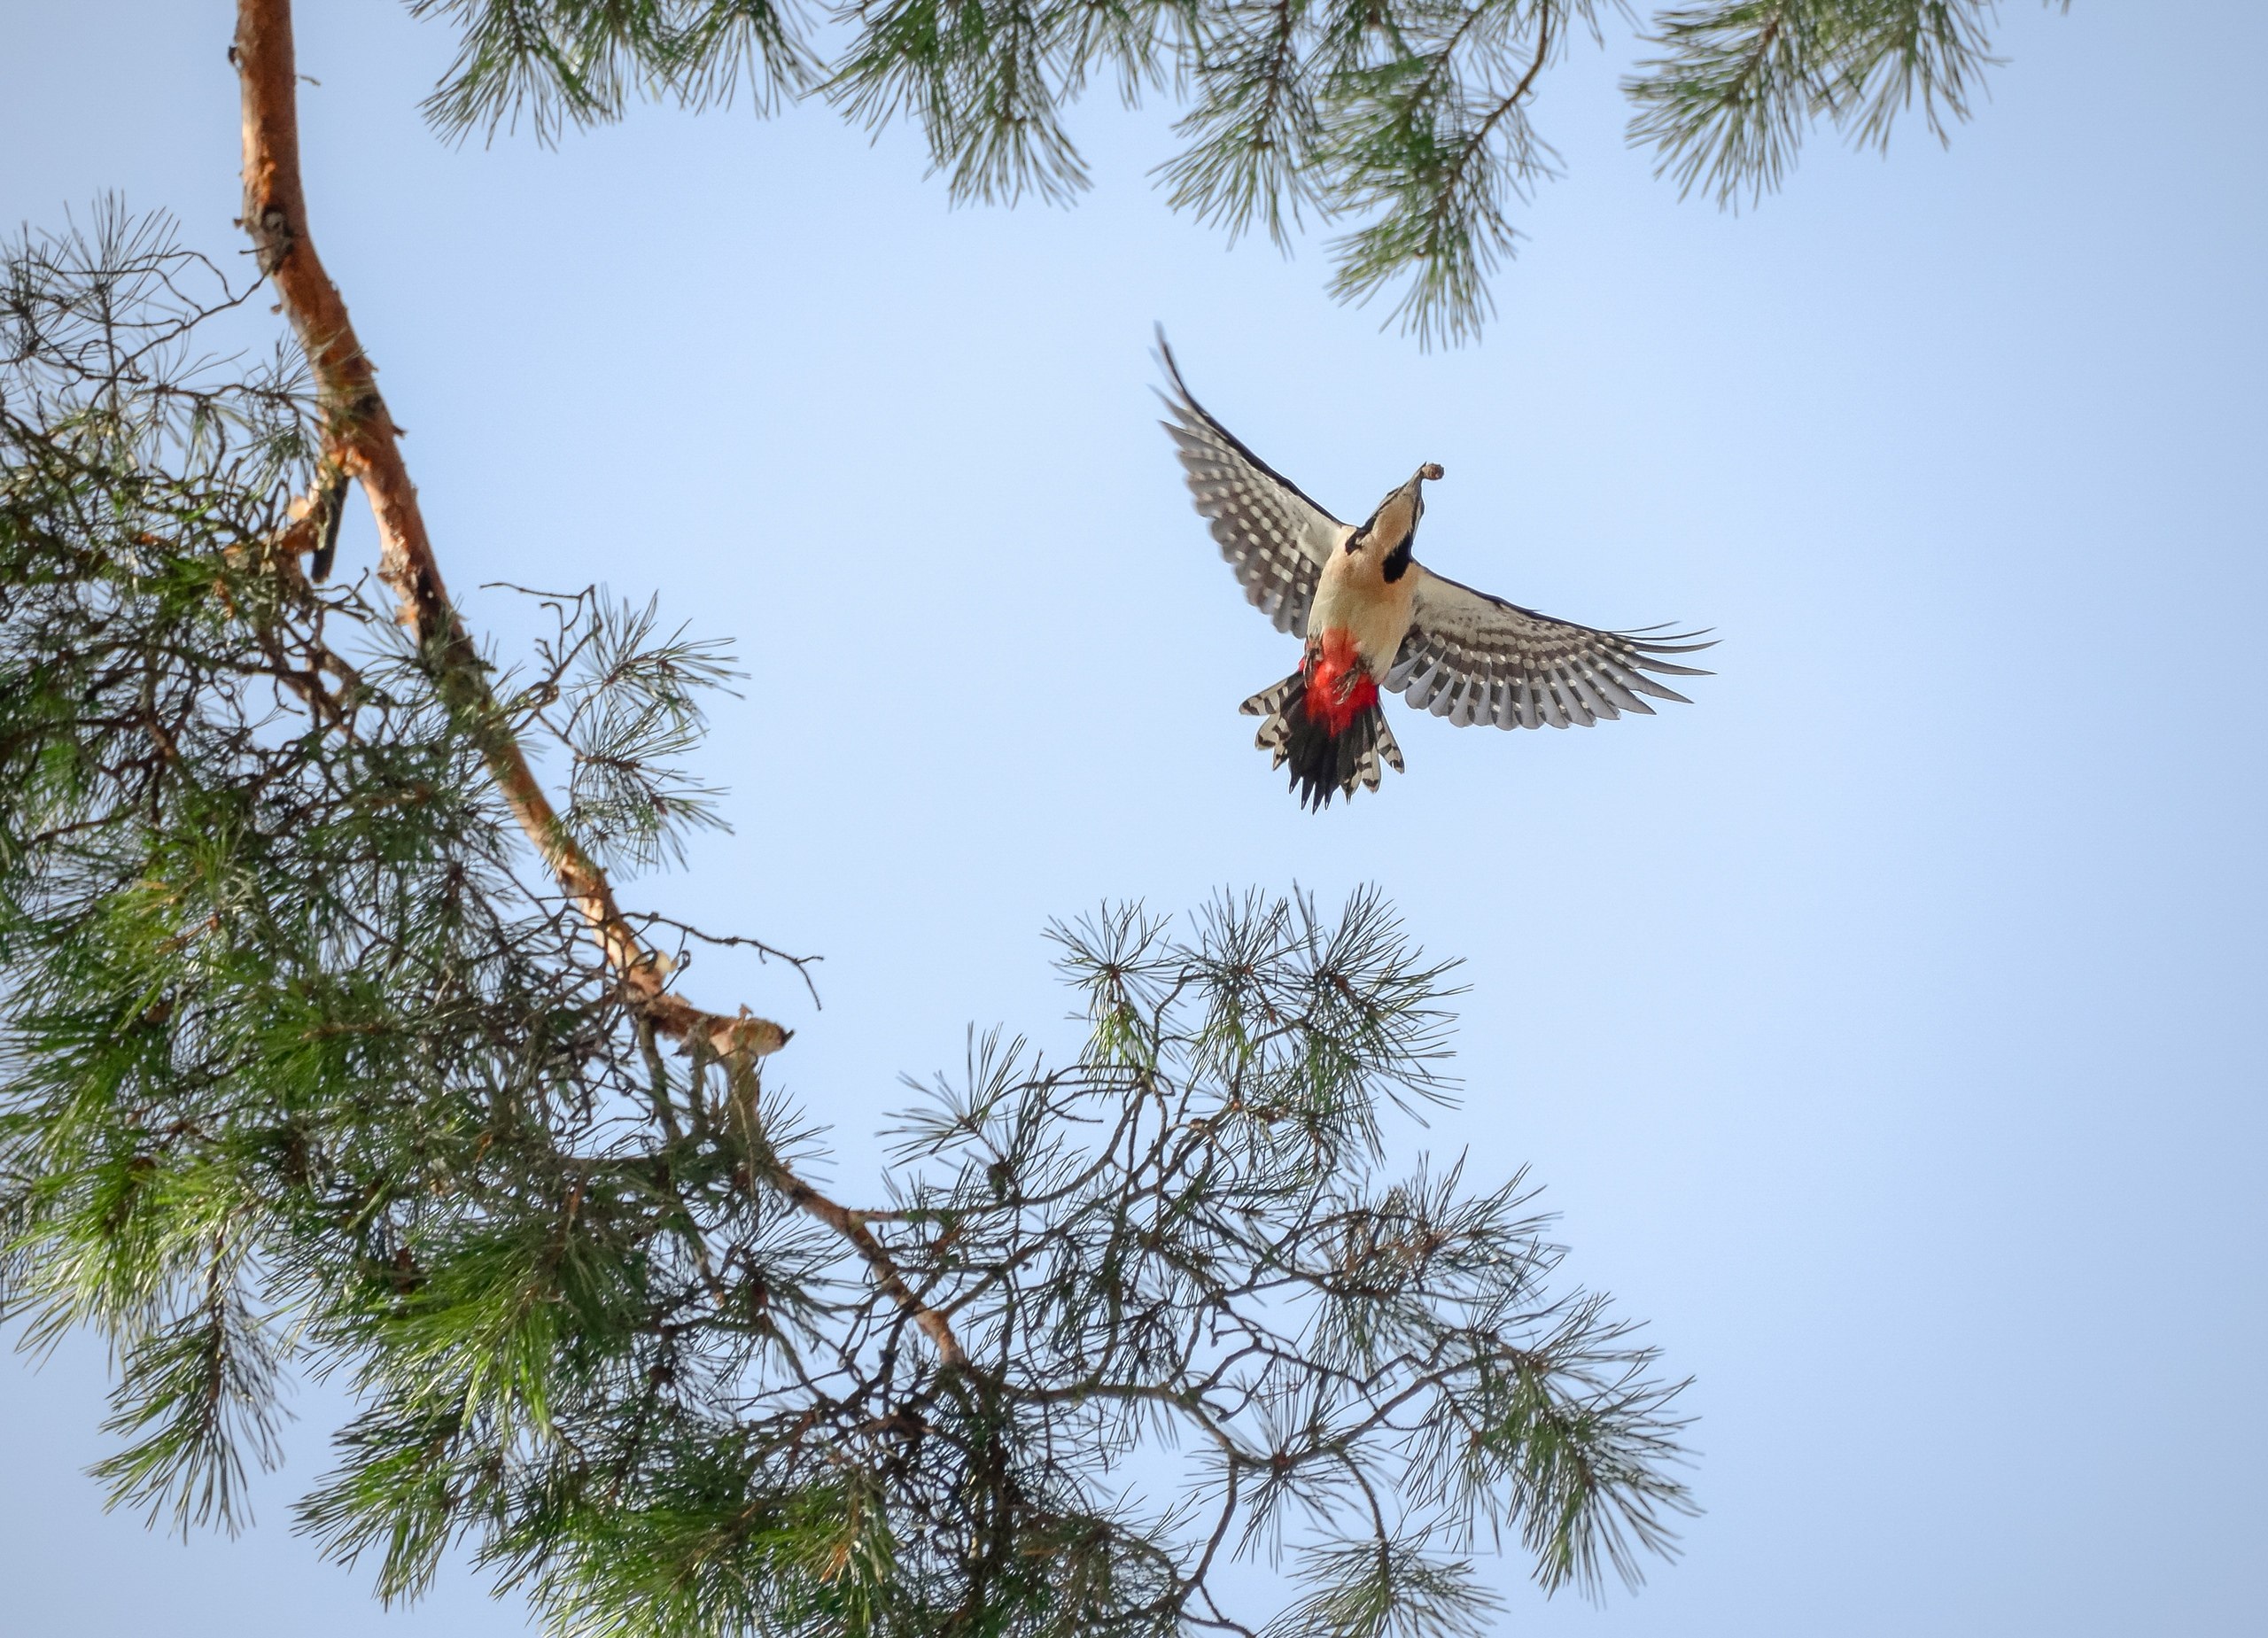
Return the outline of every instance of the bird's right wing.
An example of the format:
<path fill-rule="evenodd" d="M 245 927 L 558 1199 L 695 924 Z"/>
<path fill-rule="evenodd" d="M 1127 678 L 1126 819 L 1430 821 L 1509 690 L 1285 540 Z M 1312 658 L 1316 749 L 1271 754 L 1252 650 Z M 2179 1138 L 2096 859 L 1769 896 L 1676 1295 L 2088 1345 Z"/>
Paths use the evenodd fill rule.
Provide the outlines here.
<path fill-rule="evenodd" d="M 1708 675 L 1665 657 L 1714 646 L 1702 633 L 1615 632 L 1595 629 L 1540 614 L 1414 566 L 1413 622 L 1385 684 L 1404 694 L 1409 704 L 1449 718 L 1456 726 L 1484 721 L 1503 728 L 1586 726 L 1630 711 L 1653 714 L 1640 695 L 1683 703 L 1685 698 L 1649 674 Z"/>
<path fill-rule="evenodd" d="M 1189 393 L 1161 331 L 1158 344 L 1173 390 L 1162 396 L 1172 418 L 1162 423 L 1174 439 L 1197 509 L 1205 518 L 1251 602 L 1270 617 L 1278 631 L 1302 634 L 1321 569 L 1345 538 L 1348 528 L 1261 460 L 1209 415 Z"/>

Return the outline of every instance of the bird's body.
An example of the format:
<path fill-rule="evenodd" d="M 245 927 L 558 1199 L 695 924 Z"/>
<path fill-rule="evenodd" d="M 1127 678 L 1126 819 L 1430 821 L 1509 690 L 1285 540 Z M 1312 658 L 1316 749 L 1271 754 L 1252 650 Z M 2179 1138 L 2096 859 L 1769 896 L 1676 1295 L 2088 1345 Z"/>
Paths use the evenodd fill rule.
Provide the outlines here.
<path fill-rule="evenodd" d="M 1327 632 L 1342 631 L 1348 634 L 1381 684 L 1411 625 L 1416 579 L 1406 555 L 1394 578 L 1389 579 L 1386 540 L 1410 537 L 1415 522 L 1404 524 L 1399 517 L 1402 495 L 1398 490 L 1387 504 L 1397 515 L 1385 528 L 1373 524 L 1371 538 L 1342 542 L 1321 567 L 1305 635 L 1318 641 Z"/>
<path fill-rule="evenodd" d="M 1336 795 L 1379 787 L 1382 766 L 1402 769 L 1402 755 L 1379 704 L 1380 689 L 1394 691 L 1459 726 L 1487 720 L 1504 728 L 1584 726 L 1628 711 L 1652 714 L 1640 695 L 1683 701 L 1649 673 L 1706 674 L 1662 657 L 1710 646 L 1676 637 L 1603 631 L 1544 617 L 1432 573 L 1411 556 L 1427 481 L 1442 477 L 1442 468 L 1428 462 L 1356 526 L 1340 522 L 1255 456 L 1191 397 L 1161 336 L 1160 345 L 1171 383 L 1167 428 L 1177 444 L 1194 501 L 1253 602 L 1281 630 L 1306 639 L 1300 670 L 1244 703 L 1243 711 L 1265 718 L 1256 742 L 1290 769 L 1303 804 L 1321 809 Z"/>

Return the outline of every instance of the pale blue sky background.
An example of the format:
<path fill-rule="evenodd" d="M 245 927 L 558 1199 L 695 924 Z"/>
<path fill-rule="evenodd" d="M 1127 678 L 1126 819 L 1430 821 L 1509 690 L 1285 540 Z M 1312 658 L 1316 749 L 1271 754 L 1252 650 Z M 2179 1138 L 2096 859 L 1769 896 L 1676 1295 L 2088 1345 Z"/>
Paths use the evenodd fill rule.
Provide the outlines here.
<path fill-rule="evenodd" d="M 1470 960 L 1460 1052 L 1468 1102 L 1436 1130 L 1487 1177 L 1532 1163 L 1588 1282 L 1614 1290 L 1695 1385 L 1701 1518 L 1640 1595 L 1542 1602 L 1508 1562 L 1509 1631 L 1719 1638 L 2258 1633 L 2264 1524 L 2262 714 L 2264 129 L 2257 116 L 2268 11 L 2246 0 L 2007 7 L 1991 105 L 1941 152 L 1917 127 L 1885 162 L 1817 144 L 1784 195 L 1737 219 L 1676 198 L 1620 141 L 1622 40 L 1554 75 L 1540 114 L 1569 172 L 1534 202 L 1484 345 L 1434 356 L 1325 299 L 1318 242 L 1289 262 L 1169 215 L 1144 174 L 1168 149 L 1163 119 L 1093 105 L 1076 122 L 1100 185 L 1076 210 L 950 210 L 906 135 L 869 143 L 819 106 L 773 121 L 654 111 L 561 146 L 445 147 L 415 113 L 453 43 L 387 0 L 303 5 L 304 125 L 314 229 L 381 366 L 447 572 L 477 624 L 516 617 L 481 582 L 606 583 L 741 642 L 749 693 L 722 712 L 710 760 L 738 831 L 632 896 L 827 956 L 819 1015 L 783 974 L 713 963 L 691 981 L 704 1003 L 750 1002 L 801 1029 L 773 1074 L 839 1129 L 843 1191 L 863 1197 L 897 1075 L 957 1062 L 966 1024 L 999 1020 L 1068 1044 L 1039 928 L 1106 896 L 1183 907 L 1223 885 L 1385 886 L 1429 948 Z M 1420 549 L 1441 570 L 1570 618 L 1713 623 L 1726 640 L 1693 707 L 1588 731 L 1512 735 L 1398 717 L 1410 775 L 1318 819 L 1296 810 L 1233 708 L 1295 656 L 1235 595 L 1153 425 L 1150 323 L 1164 320 L 1200 397 L 1324 503 L 1356 516 L 1422 459 L 1443 462 Z M 322 1466 L 319 1393 L 251 1535 L 180 1544 L 99 1508 L 100 1350 L 70 1347 L 41 1369 L 0 1358 L 0 1633 L 497 1634 L 523 1622 L 465 1577 L 394 1615 L 289 1532 L 288 1502 Z M 105 188 L 178 213 L 196 243 L 235 252 L 236 107 L 222 0 L 5 2 L 0 84 L 0 223 L 52 223 Z"/>

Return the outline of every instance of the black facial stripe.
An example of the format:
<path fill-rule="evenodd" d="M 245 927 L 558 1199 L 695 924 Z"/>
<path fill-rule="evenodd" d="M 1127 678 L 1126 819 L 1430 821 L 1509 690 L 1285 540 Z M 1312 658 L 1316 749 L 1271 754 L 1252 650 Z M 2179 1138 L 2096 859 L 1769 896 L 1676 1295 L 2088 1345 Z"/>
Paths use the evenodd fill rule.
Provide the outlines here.
<path fill-rule="evenodd" d="M 1384 557 L 1382 563 L 1383 578 L 1388 583 L 1397 582 L 1408 570 L 1412 560 L 1414 529 L 1410 535 Z"/>

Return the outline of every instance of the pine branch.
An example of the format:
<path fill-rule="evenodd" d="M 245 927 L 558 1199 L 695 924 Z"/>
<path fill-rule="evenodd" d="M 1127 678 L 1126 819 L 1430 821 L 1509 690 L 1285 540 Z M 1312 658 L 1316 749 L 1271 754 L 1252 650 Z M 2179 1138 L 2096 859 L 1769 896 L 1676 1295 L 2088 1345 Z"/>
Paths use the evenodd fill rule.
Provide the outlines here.
<path fill-rule="evenodd" d="M 662 992 L 664 974 L 617 909 L 609 881 L 562 826 L 488 689 L 477 651 L 449 602 L 392 420 L 343 300 L 320 261 L 308 230 L 299 165 L 295 63 L 289 0 L 242 0 L 233 52 L 243 91 L 245 225 L 310 361 L 324 411 L 327 453 L 341 470 L 360 483 L 372 507 L 381 541 L 380 578 L 396 594 L 400 619 L 416 642 L 447 703 L 478 736 L 498 788 L 565 893 L 577 904 L 629 997 L 655 1011 L 656 1026 L 677 1039 L 708 1032 L 717 1051 L 776 1052 L 788 1032 L 766 1021 L 720 1021 Z"/>
<path fill-rule="evenodd" d="M 1630 140 L 1658 150 L 1657 174 L 1674 177 L 1682 192 L 1707 191 L 1724 206 L 1775 190 L 1793 165 L 1808 124 L 1822 118 L 1847 134 L 1855 145 L 1884 148 L 1899 114 L 1918 102 L 1926 125 L 1943 143 L 1952 123 L 1969 118 L 1973 92 L 1992 59 L 1985 31 L 1994 0 L 1719 0 L 1719 4 L 1668 11 L 1657 19 L 1653 41 L 1663 50 L 1624 86 L 1638 110 L 1629 125 Z"/>
<path fill-rule="evenodd" d="M 791 1032 L 742 1008 L 734 1015 L 705 1011 L 665 990 L 669 964 L 646 947 L 617 904 L 610 881 L 566 828 L 545 794 L 486 679 L 486 669 L 450 602 L 392 420 L 344 301 L 318 258 L 308 228 L 299 159 L 295 56 L 290 0 L 240 0 L 232 58 L 239 74 L 243 99 L 245 226 L 310 361 L 324 415 L 325 459 L 360 484 L 371 505 L 381 540 L 380 578 L 396 595 L 399 619 L 411 634 L 439 696 L 478 743 L 495 787 L 563 891 L 581 913 L 626 1000 L 658 1032 L 717 1058 L 752 1087 L 755 1061 L 785 1045 Z M 846 1210 L 775 1161 L 763 1178 L 791 1203 L 851 1243 L 884 1291 L 930 1338 L 949 1366 L 965 1362 L 948 1321 L 916 1300 L 879 1242 Z"/>
<path fill-rule="evenodd" d="M 1555 156 L 1533 130 L 1527 113 L 1542 72 L 1562 50 L 1569 27 L 1591 20 L 1585 0 L 1476 0 L 1435 40 L 1410 42 L 1390 60 L 1347 72 L 1332 159 L 1342 170 L 1334 185 L 1342 210 L 1380 210 L 1379 219 L 1341 238 L 1332 291 L 1342 299 L 1364 303 L 1401 276 L 1411 281 L 1393 312 L 1423 345 L 1472 339 L 1491 309 L 1486 279 L 1516 238 L 1503 207 L 1507 194 L 1523 198 L 1534 182 L 1550 174 Z"/>
<path fill-rule="evenodd" d="M 1286 250 L 1307 213 L 1359 223 L 1335 239 L 1332 294 L 1358 304 L 1405 280 L 1390 317 L 1425 345 L 1474 339 L 1491 311 L 1489 281 L 1516 245 L 1509 206 L 1555 172 L 1555 155 L 1528 119 L 1539 74 L 1562 57 L 1578 26 L 1603 44 L 1597 0 L 827 0 L 829 28 L 808 51 L 799 0 L 409 0 L 414 13 L 454 23 L 460 50 L 425 110 L 452 136 L 532 121 L 538 140 L 616 119 L 639 94 L 698 106 L 747 83 L 761 112 L 814 93 L 873 128 L 904 118 L 918 125 L 955 200 L 1069 202 L 1090 181 L 1068 122 L 1070 106 L 1096 79 L 1111 79 L 1128 106 L 1155 89 L 1182 105 L 1174 129 L 1187 145 L 1153 171 L 1171 204 L 1236 238 L 1257 226 Z M 1643 27 L 1664 52 L 1627 81 L 1632 141 L 1657 148 L 1660 172 L 1728 204 L 1777 186 L 1811 124 L 1826 120 L 1860 145 L 1880 146 L 1913 106 L 1939 138 L 1969 112 L 1986 68 L 1994 0 L 1690 0 L 1658 9 Z"/>
<path fill-rule="evenodd" d="M 1320 139 L 1321 125 L 1301 46 L 1307 10 L 1298 0 L 1249 3 L 1230 6 L 1200 34 L 1195 77 L 1200 91 L 1198 105 L 1176 125 L 1177 134 L 1192 139 L 1190 148 L 1158 168 L 1171 187 L 1170 206 L 1194 210 L 1202 221 L 1224 227 L 1233 243 L 1258 218 L 1277 246 L 1287 249 L 1303 204 L 1323 206 L 1310 166 Z"/>

